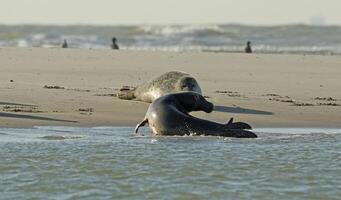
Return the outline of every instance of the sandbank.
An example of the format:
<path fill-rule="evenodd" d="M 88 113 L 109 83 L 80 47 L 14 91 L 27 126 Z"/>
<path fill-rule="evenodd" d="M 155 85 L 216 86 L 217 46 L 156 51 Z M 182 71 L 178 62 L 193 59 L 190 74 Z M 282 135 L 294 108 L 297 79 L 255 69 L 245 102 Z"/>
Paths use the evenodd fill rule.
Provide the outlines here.
<path fill-rule="evenodd" d="M 260 54 L 172 52 L 130 51 L 96 50 L 85 49 L 33 48 L 2 48 L 0 50 L 0 127 L 66 126 L 134 126 L 142 120 L 149 104 L 144 102 L 121 100 L 115 96 L 121 86 L 135 86 L 151 78 L 167 71 L 178 70 L 190 73 L 198 80 L 205 96 L 216 106 L 214 112 L 208 114 L 199 112 L 193 114 L 199 117 L 220 122 L 227 122 L 230 117 L 234 117 L 235 121 L 245 121 L 256 127 L 341 127 L 341 94 L 340 90 L 341 56 L 297 55 L 282 55 Z"/>

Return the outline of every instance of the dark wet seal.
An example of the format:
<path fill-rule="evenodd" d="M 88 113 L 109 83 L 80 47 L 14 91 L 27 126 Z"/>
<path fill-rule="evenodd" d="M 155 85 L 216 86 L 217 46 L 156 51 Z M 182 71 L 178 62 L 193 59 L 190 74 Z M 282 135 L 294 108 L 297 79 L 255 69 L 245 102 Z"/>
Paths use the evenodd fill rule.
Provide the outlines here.
<path fill-rule="evenodd" d="M 179 92 L 177 93 L 172 93 L 162 96 L 151 103 L 143 120 L 135 127 L 135 133 L 137 133 L 139 128 L 148 123 L 154 135 L 171 136 L 191 135 L 200 136 L 198 135 L 209 136 L 234 137 L 241 138 L 255 138 L 258 136 L 250 131 L 244 129 L 253 129 L 249 124 L 242 122 L 234 122 L 232 117 L 227 123 L 223 124 L 198 118 L 190 115 L 189 113 L 195 111 L 202 111 L 209 113 L 213 111 L 214 105 L 206 100 L 203 96 L 195 92 Z"/>

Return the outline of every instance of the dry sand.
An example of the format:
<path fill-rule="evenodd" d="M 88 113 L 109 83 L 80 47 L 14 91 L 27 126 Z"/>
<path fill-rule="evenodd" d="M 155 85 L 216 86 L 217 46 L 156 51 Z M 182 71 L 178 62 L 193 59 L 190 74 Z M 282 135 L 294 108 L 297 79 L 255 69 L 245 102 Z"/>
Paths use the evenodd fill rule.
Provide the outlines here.
<path fill-rule="evenodd" d="M 37 125 L 88 126 L 135 126 L 144 116 L 149 104 L 141 102 L 121 100 L 112 96 L 117 93 L 117 89 L 124 85 L 135 86 L 155 76 L 171 70 L 180 70 L 190 73 L 197 79 L 209 101 L 213 102 L 216 107 L 214 112 L 209 114 L 201 113 L 194 113 L 199 117 L 220 122 L 226 122 L 230 117 L 234 117 L 236 121 L 245 121 L 256 127 L 341 127 L 341 81 L 341 56 L 291 55 L 280 55 L 209 53 L 183 53 L 132 51 L 23 48 L 0 48 L 0 127 L 31 127 Z M 54 89 L 43 88 L 46 86 L 59 86 Z"/>

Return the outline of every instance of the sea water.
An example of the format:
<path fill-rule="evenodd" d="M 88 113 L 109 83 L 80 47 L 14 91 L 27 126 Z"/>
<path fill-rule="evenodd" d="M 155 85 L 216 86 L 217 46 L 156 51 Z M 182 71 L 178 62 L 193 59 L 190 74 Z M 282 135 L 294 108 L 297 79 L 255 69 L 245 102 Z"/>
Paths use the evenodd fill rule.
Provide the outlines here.
<path fill-rule="evenodd" d="M 172 137 L 151 137 L 147 128 L 142 129 L 142 135 L 132 135 L 133 127 L 36 127 L 29 129 L 16 129 L 0 128 L 0 199 L 260 199 L 264 200 L 269 199 L 341 199 L 341 129 L 256 129 L 258 139 L 246 139 L 194 136 Z"/>
<path fill-rule="evenodd" d="M 111 38 L 116 36 L 120 49 L 158 51 L 196 51 L 231 52 L 243 52 L 247 41 L 251 41 L 252 49 L 257 53 L 281 53 L 304 54 L 341 54 L 341 26 L 320 26 L 298 25 L 262 26 L 248 26 L 233 24 L 217 24 L 195 25 L 187 24 L 189 25 L 147 25 L 125 26 L 78 26 L 74 25 L 66 26 L 54 26 L 16 25 L 10 26 L 0 25 L 0 46 L 31 47 L 60 47 L 64 39 L 66 39 L 69 47 L 74 48 L 99 49 L 110 48 Z"/>

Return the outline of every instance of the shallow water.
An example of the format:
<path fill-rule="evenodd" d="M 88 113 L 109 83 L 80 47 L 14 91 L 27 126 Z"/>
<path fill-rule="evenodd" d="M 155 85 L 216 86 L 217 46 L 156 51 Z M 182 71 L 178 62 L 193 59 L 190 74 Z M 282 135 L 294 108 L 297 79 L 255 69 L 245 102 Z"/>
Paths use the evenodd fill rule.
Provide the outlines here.
<path fill-rule="evenodd" d="M 341 195 L 341 129 L 259 129 L 255 130 L 260 137 L 256 139 L 244 139 L 209 137 L 149 137 L 147 129 L 142 129 L 145 136 L 132 136 L 133 128 L 119 127 L 76 128 L 72 127 L 37 127 L 32 129 L 0 129 L 0 199 L 162 199 L 297 199 L 339 199 Z"/>

